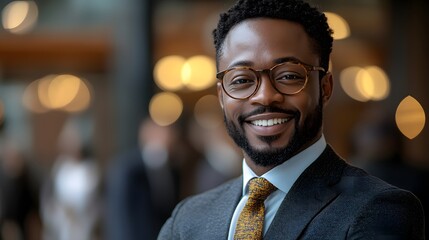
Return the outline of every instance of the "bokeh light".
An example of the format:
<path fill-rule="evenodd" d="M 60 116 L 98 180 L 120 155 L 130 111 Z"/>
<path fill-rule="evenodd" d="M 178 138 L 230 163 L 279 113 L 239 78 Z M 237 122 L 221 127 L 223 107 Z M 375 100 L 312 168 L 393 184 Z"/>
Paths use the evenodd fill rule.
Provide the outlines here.
<path fill-rule="evenodd" d="M 34 1 L 12 1 L 7 5 L 3 8 L 2 15 L 2 22 L 3 28 L 13 33 L 25 33 L 32 29 L 37 22 L 38 14 L 38 7 Z"/>
<path fill-rule="evenodd" d="M 370 74 L 364 69 L 360 69 L 357 73 L 355 80 L 355 85 L 359 93 L 366 99 L 370 100 L 375 90 L 374 88 L 373 79 L 372 79 Z"/>
<path fill-rule="evenodd" d="M 356 78 L 358 74 L 362 69 L 362 68 L 354 66 L 353 67 L 349 67 L 341 71 L 340 76 L 340 85 L 347 95 L 354 99 L 358 101 L 365 102 L 369 100 L 366 96 L 365 96 L 358 90 L 356 82 Z"/>
<path fill-rule="evenodd" d="M 78 90 L 80 85 L 80 79 L 72 75 L 58 75 L 53 78 L 49 83 L 47 87 L 47 98 L 49 99 L 48 103 L 50 108 L 55 109 L 61 108 L 65 106 L 71 102 L 77 95 Z"/>
<path fill-rule="evenodd" d="M 182 80 L 185 86 L 190 89 L 196 91 L 206 89 L 210 87 L 214 84 L 216 80 L 215 76 L 216 72 L 216 68 L 214 60 L 206 56 L 198 55 L 200 56 L 195 56 L 188 59 L 185 63 L 183 67 L 181 77 L 182 75 Z"/>
<path fill-rule="evenodd" d="M 153 96 L 149 104 L 149 113 L 151 117 L 154 122 L 161 126 L 167 126 L 173 124 L 179 118 L 182 113 L 183 109 L 183 105 L 182 101 L 179 96 L 173 93 L 167 92 L 163 92 L 157 94 Z"/>
<path fill-rule="evenodd" d="M 376 66 L 370 66 L 365 68 L 366 71 L 372 80 L 372 85 L 373 91 L 371 92 L 371 96 L 372 100 L 382 100 L 386 98 L 389 94 L 390 92 L 390 82 L 388 77 L 384 70 Z"/>
<path fill-rule="evenodd" d="M 180 89 L 183 87 L 182 74 L 182 69 L 186 59 L 180 56 L 172 55 L 173 56 L 168 56 L 161 59 L 156 63 L 154 70 L 154 77 L 156 85 L 163 90 L 168 91 L 175 91 Z"/>
<path fill-rule="evenodd" d="M 335 13 L 329 12 L 325 12 L 325 16 L 327 17 L 328 23 L 328 24 L 333 31 L 333 39 L 338 40 L 346 38 L 350 36 L 350 29 L 349 25 L 345 19 L 339 15 Z"/>
<path fill-rule="evenodd" d="M 91 96 L 93 92 L 92 90 L 91 92 L 91 86 L 88 82 L 83 79 L 80 79 L 78 88 L 74 98 L 66 105 L 61 108 L 64 110 L 68 112 L 79 112 L 89 108 L 91 101 Z"/>
<path fill-rule="evenodd" d="M 51 110 L 61 110 L 69 112 L 77 112 L 85 110 L 89 107 L 91 100 L 91 94 L 88 82 L 73 75 L 66 74 L 62 75 L 48 75 L 31 83 L 26 89 L 23 96 L 23 105 L 32 112 L 41 113 Z"/>
<path fill-rule="evenodd" d="M 377 101 L 385 99 L 389 95 L 390 91 L 390 82 L 385 72 L 380 68 L 376 66 L 370 66 L 363 68 L 354 66 L 344 69 L 340 74 L 340 85 L 347 95 L 354 99 L 358 101 L 365 102 L 370 100 Z"/>
<path fill-rule="evenodd" d="M 185 87 L 189 90 L 194 91 L 200 91 L 208 88 L 214 85 L 216 78 L 215 79 L 216 69 L 215 62 L 212 58 L 202 55 L 197 55 L 188 59 L 175 55 L 167 56 L 161 59 L 155 64 L 154 73 L 154 77 L 156 85 L 163 90 L 168 91 L 176 91 L 184 89 Z"/>
<path fill-rule="evenodd" d="M 424 127 L 425 123 L 425 113 L 423 108 L 417 100 L 411 96 L 406 96 L 408 97 L 404 98 L 398 106 L 395 117 L 396 119 L 396 123 L 399 129 L 407 138 L 412 139 L 416 137 L 420 134 Z"/>
<path fill-rule="evenodd" d="M 222 116 L 222 112 L 219 103 L 217 95 L 206 95 L 199 99 L 196 103 L 194 109 L 194 116 L 198 124 L 205 128 L 209 129 L 213 129 L 219 127 L 223 121 Z"/>

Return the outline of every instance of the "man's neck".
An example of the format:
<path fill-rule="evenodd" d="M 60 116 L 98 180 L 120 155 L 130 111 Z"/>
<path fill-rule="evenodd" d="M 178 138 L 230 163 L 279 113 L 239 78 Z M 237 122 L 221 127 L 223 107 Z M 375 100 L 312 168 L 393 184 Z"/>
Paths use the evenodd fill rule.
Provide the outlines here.
<path fill-rule="evenodd" d="M 275 167 L 276 166 L 261 166 L 254 163 L 254 161 L 250 160 L 250 159 L 246 154 L 244 158 L 247 164 L 252 171 L 259 176 L 261 176 Z"/>

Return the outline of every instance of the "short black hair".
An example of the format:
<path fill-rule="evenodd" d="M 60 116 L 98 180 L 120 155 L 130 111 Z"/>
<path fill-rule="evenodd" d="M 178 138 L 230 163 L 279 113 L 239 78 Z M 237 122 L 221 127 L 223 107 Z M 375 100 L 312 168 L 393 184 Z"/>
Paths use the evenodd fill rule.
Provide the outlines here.
<path fill-rule="evenodd" d="M 332 31 L 328 25 L 326 16 L 316 8 L 301 0 L 239 0 L 226 12 L 221 14 L 217 27 L 213 32 L 216 55 L 216 63 L 219 64 L 219 59 L 222 53 L 222 49 L 224 41 L 229 31 L 237 24 L 245 20 L 255 18 L 265 18 L 282 19 L 298 23 L 303 26 L 305 31 L 313 42 L 313 46 L 315 53 L 319 54 L 320 58 L 320 66 L 327 70 L 329 66 L 329 60 L 333 42 Z"/>

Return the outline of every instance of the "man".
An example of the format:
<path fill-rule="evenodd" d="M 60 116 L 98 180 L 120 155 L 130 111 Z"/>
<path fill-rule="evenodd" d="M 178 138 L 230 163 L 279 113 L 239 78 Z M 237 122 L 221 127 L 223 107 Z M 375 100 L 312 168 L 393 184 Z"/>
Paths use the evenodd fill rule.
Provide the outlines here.
<path fill-rule="evenodd" d="M 332 43 L 331 31 L 326 21 L 326 17 L 316 9 L 299 0 L 240 0 L 229 11 L 222 15 L 214 34 L 218 71 L 218 93 L 228 132 L 244 154 L 243 175 L 208 192 L 186 199 L 179 204 L 160 232 L 159 239 L 262 239 L 355 239 L 424 239 L 423 211 L 418 199 L 411 193 L 397 188 L 369 175 L 362 170 L 351 166 L 341 159 L 325 141 L 322 128 L 322 113 L 332 94 L 333 82 L 331 73 L 327 72 Z"/>

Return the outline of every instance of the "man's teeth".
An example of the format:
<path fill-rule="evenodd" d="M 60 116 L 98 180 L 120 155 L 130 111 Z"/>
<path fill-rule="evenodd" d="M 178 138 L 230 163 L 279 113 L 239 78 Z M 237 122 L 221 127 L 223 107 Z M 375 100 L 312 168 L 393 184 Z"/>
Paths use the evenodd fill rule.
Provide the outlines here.
<path fill-rule="evenodd" d="M 284 123 L 288 121 L 288 119 L 286 118 L 281 119 L 279 118 L 274 118 L 276 119 L 260 120 L 255 120 L 251 122 L 253 125 L 266 127 L 275 125 Z"/>

